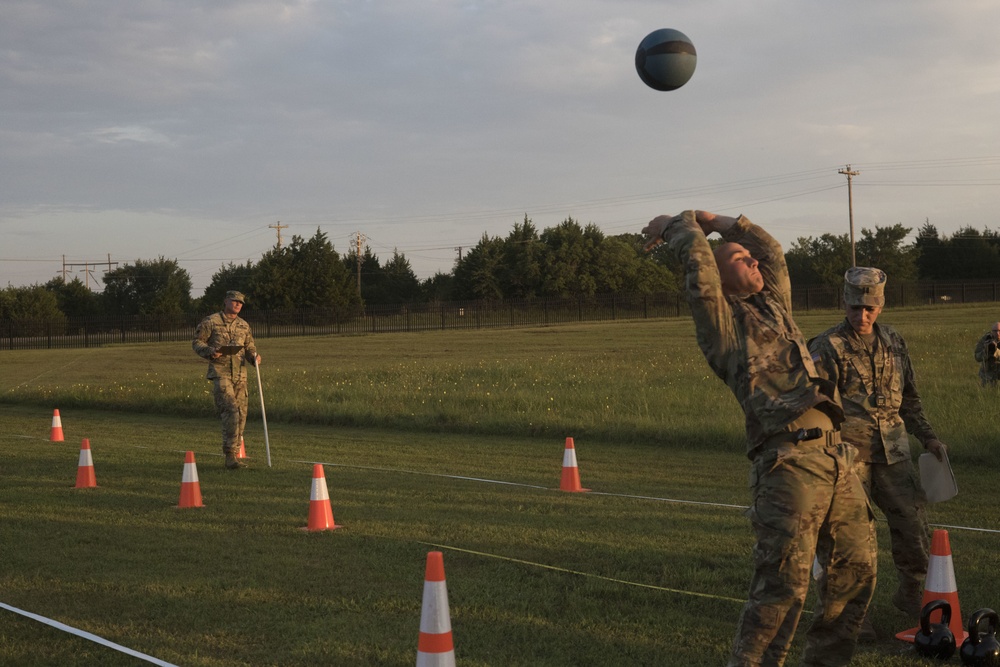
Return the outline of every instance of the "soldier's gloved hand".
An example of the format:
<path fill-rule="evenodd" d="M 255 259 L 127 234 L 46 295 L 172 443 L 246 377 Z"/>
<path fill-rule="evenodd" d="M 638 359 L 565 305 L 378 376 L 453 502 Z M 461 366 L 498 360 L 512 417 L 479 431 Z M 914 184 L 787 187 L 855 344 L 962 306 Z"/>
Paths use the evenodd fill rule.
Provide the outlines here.
<path fill-rule="evenodd" d="M 931 439 L 925 445 L 925 449 L 936 457 L 938 461 L 943 461 L 943 457 L 948 447 L 941 441 L 936 439 Z"/>

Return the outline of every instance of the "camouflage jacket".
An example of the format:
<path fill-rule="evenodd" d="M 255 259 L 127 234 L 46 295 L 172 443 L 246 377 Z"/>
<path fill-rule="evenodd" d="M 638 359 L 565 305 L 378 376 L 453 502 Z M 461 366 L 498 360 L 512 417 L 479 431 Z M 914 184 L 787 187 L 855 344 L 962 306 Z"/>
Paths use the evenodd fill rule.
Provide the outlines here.
<path fill-rule="evenodd" d="M 685 211 L 667 225 L 662 238 L 685 267 L 684 288 L 694 319 L 698 344 L 713 371 L 729 386 L 745 413 L 748 455 L 769 437 L 788 430 L 791 422 L 811 408 L 818 407 L 828 414 L 836 425 L 843 421 L 843 413 L 836 399 L 834 386 L 818 374 L 807 348 L 805 340 L 791 316 L 791 289 L 783 252 L 777 241 L 742 215 L 724 235 L 725 240 L 743 245 L 759 263 L 758 267 L 764 279 L 764 291 L 750 295 L 724 295 L 713 252 L 692 211 Z"/>
<path fill-rule="evenodd" d="M 206 377 L 212 379 L 227 377 L 232 380 L 245 380 L 247 376 L 245 365 L 247 358 L 256 359 L 257 352 L 249 323 L 237 316 L 232 321 L 225 318 L 224 313 L 220 311 L 203 319 L 197 327 L 195 337 L 192 342 L 192 349 L 200 356 L 210 361 Z M 236 354 L 224 354 L 216 359 L 211 359 L 212 353 L 219 347 L 237 345 L 242 349 Z"/>
<path fill-rule="evenodd" d="M 980 363 L 979 372 L 979 376 L 981 383 L 985 386 L 994 385 L 1000 382 L 1000 351 L 997 347 L 997 340 L 990 331 L 981 337 L 976 346 L 974 354 L 976 361 Z"/>
<path fill-rule="evenodd" d="M 907 429 L 923 443 L 937 438 L 923 412 L 907 347 L 903 337 L 890 326 L 874 324 L 878 345 L 873 363 L 864 343 L 846 319 L 808 342 L 815 361 L 837 384 L 846 416 L 842 429 L 842 438 L 859 449 L 856 460 L 890 464 L 911 459 Z"/>

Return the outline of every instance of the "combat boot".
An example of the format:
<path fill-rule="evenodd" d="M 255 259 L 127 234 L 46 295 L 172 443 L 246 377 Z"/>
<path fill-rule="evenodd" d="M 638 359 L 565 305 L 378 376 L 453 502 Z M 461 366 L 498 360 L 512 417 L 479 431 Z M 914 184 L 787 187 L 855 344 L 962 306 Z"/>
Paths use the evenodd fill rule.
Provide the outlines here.
<path fill-rule="evenodd" d="M 898 609 L 912 618 L 916 619 L 920 617 L 922 606 L 922 585 L 918 582 L 909 582 L 905 584 L 901 583 L 897 589 L 892 599 L 893 605 Z"/>
<path fill-rule="evenodd" d="M 235 452 L 231 450 L 225 452 L 225 467 L 228 469 L 233 470 L 247 467 L 247 465 L 238 459 Z"/>

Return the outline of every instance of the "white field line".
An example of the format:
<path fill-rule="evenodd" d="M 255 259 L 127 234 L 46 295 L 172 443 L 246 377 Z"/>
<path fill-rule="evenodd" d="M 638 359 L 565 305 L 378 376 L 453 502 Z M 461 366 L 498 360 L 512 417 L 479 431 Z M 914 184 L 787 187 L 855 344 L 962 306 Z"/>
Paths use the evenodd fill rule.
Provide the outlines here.
<path fill-rule="evenodd" d="M 50 626 L 58 630 L 69 633 L 112 649 L 162 667 L 177 667 L 176 665 L 158 659 L 107 640 L 93 634 L 45 617 L 13 607 L 4 603 L 0 602 L 0 608 L 4 609 Z"/>

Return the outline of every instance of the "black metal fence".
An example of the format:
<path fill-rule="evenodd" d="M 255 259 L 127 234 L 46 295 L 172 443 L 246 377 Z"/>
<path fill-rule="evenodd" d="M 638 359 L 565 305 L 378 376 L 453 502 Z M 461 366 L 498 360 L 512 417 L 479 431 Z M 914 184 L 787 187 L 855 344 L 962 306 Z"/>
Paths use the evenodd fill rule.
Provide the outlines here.
<path fill-rule="evenodd" d="M 319 309 L 287 311 L 256 311 L 249 306 L 240 314 L 250 322 L 256 338 L 341 334 L 364 334 L 454 329 L 506 328 L 575 322 L 616 321 L 677 317 L 689 314 L 687 304 L 679 293 L 649 294 L 614 294 L 586 297 L 425 303 L 421 304 L 367 306 L 361 313 Z M 48 321 L 0 320 L 0 349 L 38 349 L 98 347 L 106 345 L 190 340 L 201 316 L 172 317 L 134 316 L 114 318 L 64 318 Z M 1000 282 L 935 282 L 891 285 L 886 291 L 887 307 L 956 303 L 995 302 L 1000 294 Z M 841 289 L 828 287 L 793 288 L 793 309 L 801 311 L 843 308 Z"/>

